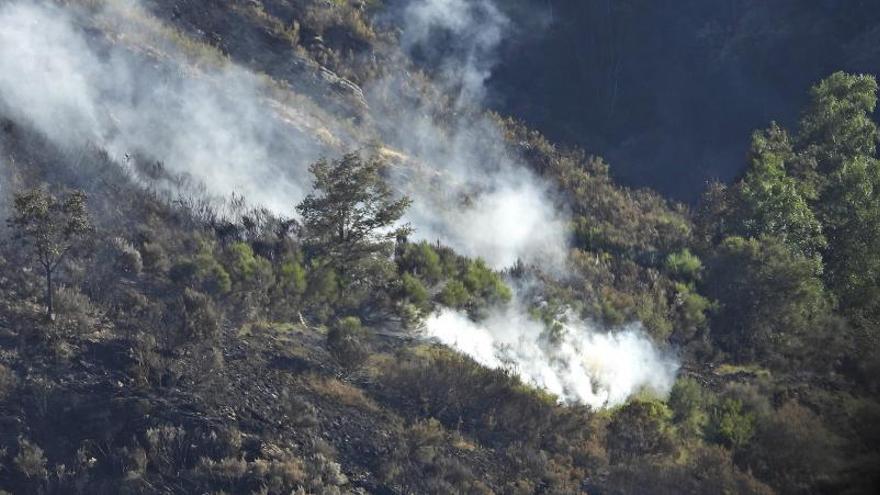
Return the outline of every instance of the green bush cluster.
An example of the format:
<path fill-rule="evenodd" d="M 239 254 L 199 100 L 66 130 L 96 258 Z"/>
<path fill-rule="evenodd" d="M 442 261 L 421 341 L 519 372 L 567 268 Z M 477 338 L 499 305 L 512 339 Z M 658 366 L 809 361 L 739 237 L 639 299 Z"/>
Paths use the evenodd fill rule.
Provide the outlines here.
<path fill-rule="evenodd" d="M 433 246 L 425 241 L 415 243 L 406 243 L 397 257 L 398 270 L 401 275 L 403 295 L 421 311 L 426 311 L 436 304 L 456 309 L 466 310 L 472 316 L 477 317 L 490 307 L 506 303 L 512 299 L 512 292 L 503 279 L 501 274 L 491 269 L 481 259 L 468 259 L 443 246 Z"/>

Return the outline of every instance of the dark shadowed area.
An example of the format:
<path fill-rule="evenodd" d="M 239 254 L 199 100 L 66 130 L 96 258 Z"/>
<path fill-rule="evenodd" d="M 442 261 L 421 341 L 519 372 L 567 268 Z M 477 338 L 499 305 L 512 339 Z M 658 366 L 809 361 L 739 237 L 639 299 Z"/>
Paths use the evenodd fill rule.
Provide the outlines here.
<path fill-rule="evenodd" d="M 612 165 L 611 174 L 627 185 L 651 187 L 678 200 L 695 201 L 708 179 L 731 180 L 744 169 L 749 132 L 774 120 L 784 124 L 795 123 L 811 85 L 833 71 L 880 73 L 880 2 L 869 0 L 838 1 L 834 0 L 696 0 L 670 1 L 640 0 L 532 0 L 524 2 L 502 2 L 517 34 L 505 37 L 502 54 L 489 82 L 494 109 L 523 119 L 557 141 L 579 145 L 606 158 Z"/>

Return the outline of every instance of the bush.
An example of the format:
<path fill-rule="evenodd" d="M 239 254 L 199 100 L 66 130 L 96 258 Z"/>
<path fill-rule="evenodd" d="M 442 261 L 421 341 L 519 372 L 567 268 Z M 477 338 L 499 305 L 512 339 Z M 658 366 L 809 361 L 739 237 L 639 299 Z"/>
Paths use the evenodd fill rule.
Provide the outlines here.
<path fill-rule="evenodd" d="M 592 432 L 583 409 L 558 406 L 556 397 L 523 384 L 517 376 L 507 371 L 486 369 L 467 357 L 445 348 L 420 348 L 417 356 L 402 355 L 385 369 L 382 377 L 385 400 L 403 409 L 407 415 L 425 419 L 435 418 L 448 428 L 465 432 L 496 448 L 516 443 L 522 443 L 547 447 L 562 435 L 565 443 L 583 441 L 585 446 Z M 564 433 L 556 434 L 564 428 Z"/>
<path fill-rule="evenodd" d="M 18 381 L 14 372 L 6 366 L 0 363 L 0 401 L 5 401 L 15 390 Z"/>
<path fill-rule="evenodd" d="M 439 299 L 442 304 L 451 308 L 463 308 L 470 298 L 470 294 L 464 284 L 456 280 L 451 280 L 443 288 L 439 295 Z"/>
<path fill-rule="evenodd" d="M 754 434 L 756 418 L 754 413 L 750 411 L 745 411 L 741 400 L 732 398 L 726 398 L 712 411 L 710 427 L 710 438 L 719 443 L 738 450 L 748 444 Z"/>
<path fill-rule="evenodd" d="M 627 404 L 615 412 L 612 420 L 609 425 L 607 442 L 609 454 L 612 464 L 625 460 L 648 455 L 671 453 L 674 447 L 669 425 L 672 414 L 666 405 L 658 401 L 649 401 L 637 400 Z"/>
<path fill-rule="evenodd" d="M 346 317 L 337 321 L 330 329 L 327 335 L 327 347 L 334 359 L 344 368 L 351 370 L 359 368 L 365 361 L 368 355 L 368 351 L 363 339 L 363 329 L 360 320 L 356 317 Z"/>
<path fill-rule="evenodd" d="M 97 322 L 96 316 L 97 312 L 90 299 L 75 287 L 67 286 L 63 286 L 58 288 L 55 294 L 55 305 L 56 311 L 59 316 L 58 322 L 60 327 L 73 333 L 80 334 L 95 330 Z"/>
<path fill-rule="evenodd" d="M 141 247 L 140 252 L 144 268 L 157 274 L 163 274 L 169 270 L 170 264 L 166 251 L 161 244 L 150 242 L 145 242 Z"/>
<path fill-rule="evenodd" d="M 783 493 L 814 493 L 816 487 L 829 482 L 842 465 L 839 448 L 841 441 L 827 429 L 813 412 L 795 402 L 787 402 L 767 419 L 760 422 L 749 449 L 744 453 L 745 461 L 758 477 L 766 481 Z"/>
<path fill-rule="evenodd" d="M 192 461 L 194 452 L 192 450 L 193 445 L 191 437 L 183 427 L 167 425 L 151 428 L 146 430 L 147 456 L 150 464 L 161 473 L 172 476 L 178 476 L 180 472 L 188 467 Z"/>
<path fill-rule="evenodd" d="M 41 479 L 47 477 L 47 471 L 46 467 L 47 461 L 41 448 L 37 445 L 24 438 L 19 438 L 18 445 L 18 452 L 13 461 L 18 471 L 28 479 Z"/>
<path fill-rule="evenodd" d="M 427 311 L 429 308 L 430 296 L 427 289 L 418 278 L 408 273 L 404 273 L 401 277 L 402 298 L 408 301 L 422 311 Z"/>
<path fill-rule="evenodd" d="M 698 279 L 703 267 L 701 260 L 687 249 L 681 251 L 669 254 L 664 262 L 664 267 L 667 273 L 676 278 L 687 281 L 694 281 Z"/>
<path fill-rule="evenodd" d="M 232 278 L 226 270 L 217 260 L 210 251 L 204 251 L 195 258 L 197 281 L 202 289 L 209 294 L 216 295 L 227 294 L 232 288 Z"/>
<path fill-rule="evenodd" d="M 206 295 L 194 290 L 187 288 L 184 292 L 182 300 L 184 313 L 183 314 L 184 319 L 183 328 L 185 337 L 191 340 L 200 340 L 214 338 L 219 330 L 219 316 L 210 298 Z"/>
<path fill-rule="evenodd" d="M 156 339 L 150 334 L 143 333 L 135 336 L 133 340 L 130 352 L 131 362 L 128 371 L 138 386 L 145 387 L 150 385 L 159 383 L 162 374 L 165 370 L 166 365 L 161 356 L 156 350 Z"/>
<path fill-rule="evenodd" d="M 677 380 L 672 389 L 668 402 L 673 414 L 673 421 L 686 433 L 690 435 L 700 435 L 708 423 L 708 415 L 706 411 L 709 399 L 707 393 L 697 381 L 691 378 L 683 377 Z"/>
<path fill-rule="evenodd" d="M 286 389 L 282 395 L 283 404 L 285 413 L 291 424 L 296 427 L 306 429 L 310 429 L 318 426 L 317 410 L 314 405 L 302 397 L 293 393 Z"/>
<path fill-rule="evenodd" d="M 119 237 L 115 237 L 110 241 L 110 245 L 114 262 L 114 268 L 120 273 L 128 275 L 139 275 L 144 268 L 144 264 L 141 252 L 137 250 L 134 246 L 123 238 Z"/>

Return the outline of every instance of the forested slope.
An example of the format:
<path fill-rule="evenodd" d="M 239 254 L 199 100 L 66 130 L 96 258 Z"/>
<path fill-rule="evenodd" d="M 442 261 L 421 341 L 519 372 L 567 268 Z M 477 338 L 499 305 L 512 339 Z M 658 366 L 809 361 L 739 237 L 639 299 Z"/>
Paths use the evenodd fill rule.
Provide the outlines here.
<path fill-rule="evenodd" d="M 0 77 L 0 293 L 0 489 L 13 493 L 695 493 L 873 493 L 877 486 L 880 247 L 880 172 L 877 159 L 876 82 L 872 76 L 834 73 L 815 85 L 797 127 L 773 125 L 753 133 L 744 174 L 731 184 L 711 184 L 693 209 L 613 182 L 607 162 L 580 149 L 558 146 L 514 119 L 483 111 L 479 84 L 444 70 L 420 72 L 411 61 L 431 38 L 419 38 L 391 8 L 378 2 L 264 1 L 126 3 L 82 0 L 38 3 L 0 2 L 0 40 L 21 42 L 15 49 L 0 47 L 0 66 L 9 67 L 10 51 L 28 51 L 69 77 L 59 86 L 39 68 Z M 437 330 L 444 314 L 458 319 L 454 343 Z M 470 12 L 487 29 L 499 22 L 494 9 Z M 494 337 L 489 357 L 466 339 Z M 419 1 L 421 19 L 431 19 L 433 1 Z M 528 367 L 535 362 L 547 365 L 543 375 Z"/>

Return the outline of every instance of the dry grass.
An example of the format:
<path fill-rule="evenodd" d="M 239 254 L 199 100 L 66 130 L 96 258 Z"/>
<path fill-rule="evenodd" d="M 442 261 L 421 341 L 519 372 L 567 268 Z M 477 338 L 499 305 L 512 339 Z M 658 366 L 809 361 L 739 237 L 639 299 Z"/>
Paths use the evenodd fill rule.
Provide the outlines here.
<path fill-rule="evenodd" d="M 229 61 L 228 57 L 216 47 L 191 37 L 185 33 L 164 23 L 136 5 L 122 0 L 62 0 L 57 2 L 66 5 L 79 5 L 96 13 L 92 18 L 95 26 L 107 34 L 114 42 L 142 50 L 159 58 L 172 58 L 179 53 L 194 67 L 206 66 L 218 68 L 227 65 Z"/>
<path fill-rule="evenodd" d="M 310 374 L 304 377 L 304 382 L 307 387 L 315 393 L 349 407 L 353 407 L 371 412 L 378 412 L 380 408 L 371 398 L 367 397 L 361 389 L 332 377 L 327 377 L 314 374 Z"/>
<path fill-rule="evenodd" d="M 770 376 L 770 371 L 755 364 L 743 364 L 741 365 L 724 363 L 720 365 L 714 370 L 716 374 L 721 376 L 741 374 L 746 374 L 761 378 L 766 378 Z"/>

